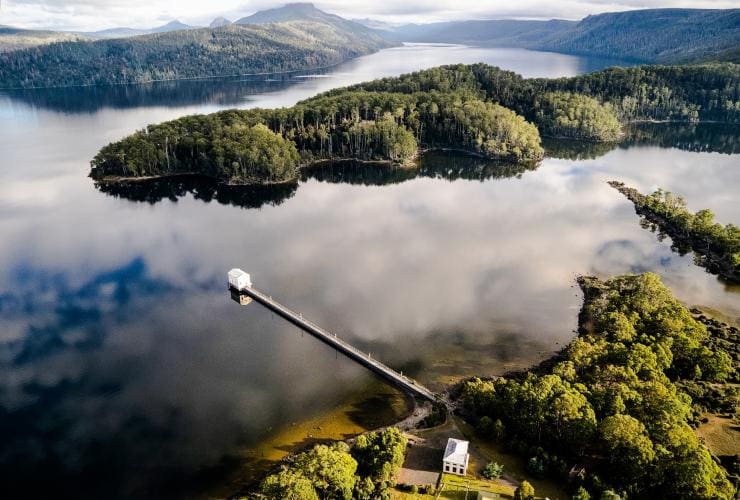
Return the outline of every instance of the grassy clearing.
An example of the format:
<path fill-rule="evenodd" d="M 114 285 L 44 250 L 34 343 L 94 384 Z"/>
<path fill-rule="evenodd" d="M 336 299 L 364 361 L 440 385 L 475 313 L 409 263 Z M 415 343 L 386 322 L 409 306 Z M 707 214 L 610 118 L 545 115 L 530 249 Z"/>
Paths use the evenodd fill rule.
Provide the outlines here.
<path fill-rule="evenodd" d="M 710 420 L 698 427 L 696 431 L 699 437 L 702 438 L 706 445 L 715 455 L 722 456 L 728 456 L 740 454 L 740 426 L 736 419 L 719 416 L 710 414 L 706 417 Z"/>
<path fill-rule="evenodd" d="M 493 461 L 503 465 L 505 476 L 518 483 L 525 480 L 531 483 L 534 487 L 538 497 L 547 497 L 553 500 L 562 500 L 571 498 L 562 485 L 556 481 L 545 479 L 536 479 L 527 473 L 526 469 L 525 460 L 517 455 L 507 453 L 498 445 L 480 437 L 476 434 L 473 428 L 461 419 L 454 417 L 457 426 L 471 445 L 471 465 L 468 470 L 479 472 L 488 462 Z"/>

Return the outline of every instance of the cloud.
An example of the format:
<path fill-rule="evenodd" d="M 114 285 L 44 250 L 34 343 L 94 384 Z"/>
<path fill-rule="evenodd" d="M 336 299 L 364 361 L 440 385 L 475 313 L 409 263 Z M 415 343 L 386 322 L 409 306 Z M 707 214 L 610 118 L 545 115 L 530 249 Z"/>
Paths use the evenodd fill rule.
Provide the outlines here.
<path fill-rule="evenodd" d="M 6 0 L 0 12 L 0 24 L 31 28 L 46 28 L 76 30 L 94 30 L 119 26 L 142 28 L 154 26 L 176 18 L 197 25 L 207 25 L 214 17 L 222 15 L 233 20 L 259 10 L 284 5 L 285 0 L 219 0 L 211 2 L 188 0 Z M 460 19 L 507 18 L 557 18 L 577 19 L 600 12 L 647 8 L 685 7 L 696 8 L 740 8 L 740 0 L 566 0 L 558 2 L 547 2 L 543 0 L 521 0 L 517 2 L 466 0 L 409 0 L 402 2 L 387 0 L 320 0 L 315 2 L 318 7 L 349 18 L 369 17 L 398 22 L 424 22 Z"/>

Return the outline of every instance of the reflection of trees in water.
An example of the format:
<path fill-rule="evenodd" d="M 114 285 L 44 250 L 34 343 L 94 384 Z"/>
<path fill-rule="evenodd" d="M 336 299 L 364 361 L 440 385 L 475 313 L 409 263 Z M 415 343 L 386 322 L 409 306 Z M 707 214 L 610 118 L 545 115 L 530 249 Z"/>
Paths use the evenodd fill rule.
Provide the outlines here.
<path fill-rule="evenodd" d="M 615 143 L 602 143 L 544 138 L 543 143 L 548 157 L 571 160 L 582 160 L 598 158 L 617 148 L 627 149 L 636 146 L 656 146 L 694 152 L 713 152 L 725 154 L 740 154 L 740 125 L 732 124 L 704 123 L 700 124 L 678 123 L 643 123 L 633 124 L 625 128 L 625 137 L 622 141 Z"/>
<path fill-rule="evenodd" d="M 208 203 L 214 201 L 223 204 L 246 208 L 259 208 L 266 205 L 276 206 L 295 195 L 298 183 L 267 185 L 233 186 L 221 184 L 213 179 L 197 176 L 178 176 L 167 178 L 115 183 L 96 183 L 96 187 L 103 192 L 111 196 L 139 202 L 154 204 L 166 199 L 174 201 L 189 194 L 197 199 Z"/>
<path fill-rule="evenodd" d="M 313 179 L 324 182 L 369 185 L 385 185 L 402 183 L 420 177 L 451 180 L 474 180 L 483 181 L 491 179 L 517 177 L 526 171 L 536 169 L 538 164 L 534 163 L 522 164 L 509 164 L 455 153 L 439 152 L 429 152 L 422 156 L 415 167 L 398 167 L 380 163 L 363 163 L 346 161 L 314 166 L 303 170 L 301 177 L 303 181 Z"/>
<path fill-rule="evenodd" d="M 634 145 L 652 145 L 695 152 L 713 152 L 727 154 L 740 154 L 740 125 L 736 124 L 707 123 L 701 124 L 676 123 L 672 124 L 647 123 L 629 127 L 627 136 L 623 144 L 627 147 Z"/>
<path fill-rule="evenodd" d="M 547 138 L 543 138 L 542 142 L 545 149 L 546 157 L 576 161 L 594 159 L 605 155 L 618 147 L 618 143 L 610 142 L 595 142 L 572 140 Z"/>
<path fill-rule="evenodd" d="M 503 163 L 480 158 L 452 153 L 434 152 L 425 155 L 421 158 L 418 171 L 420 177 L 426 177 L 450 180 L 474 180 L 483 181 L 491 179 L 499 179 L 515 177 L 519 178 L 525 172 L 535 170 L 539 164 L 535 162 L 523 163 Z"/>
<path fill-rule="evenodd" d="M 519 177 L 526 172 L 537 168 L 538 164 L 507 164 L 452 152 L 428 152 L 421 157 L 414 168 L 396 167 L 381 163 L 366 163 L 347 161 L 320 164 L 301 170 L 301 181 L 312 179 L 323 182 L 365 185 L 385 185 L 402 183 L 419 177 L 452 180 L 486 180 Z M 634 146 L 649 145 L 698 152 L 717 152 L 727 154 L 740 154 L 740 125 L 716 124 L 650 123 L 630 125 L 626 130 L 627 136 L 620 143 L 598 143 L 581 141 L 548 139 L 543 140 L 548 157 L 578 161 L 597 158 L 617 148 L 627 149 Z M 265 205 L 278 205 L 295 194 L 298 184 L 286 184 L 262 186 L 226 186 L 208 178 L 194 176 L 184 176 L 152 180 L 111 184 L 96 184 L 99 190 L 116 197 L 155 204 L 165 198 L 174 201 L 188 193 L 205 202 L 212 201 L 247 208 L 258 208 Z"/>
<path fill-rule="evenodd" d="M 417 168 L 410 168 L 398 167 L 380 163 L 366 163 L 347 161 L 340 162 L 326 163 L 305 168 L 301 172 L 301 180 L 305 182 L 311 179 L 323 182 L 342 184 L 349 184 L 373 186 L 396 184 L 411 180 L 418 176 Z"/>
<path fill-rule="evenodd" d="M 363 163 L 346 161 L 322 164 L 303 169 L 301 173 L 301 181 L 312 179 L 324 182 L 369 185 L 384 185 L 401 183 L 420 177 L 454 180 L 459 179 L 482 181 L 497 178 L 519 177 L 523 172 L 535 169 L 538 164 L 504 164 L 478 158 L 449 153 L 426 153 L 418 162 L 418 166 L 409 168 L 396 167 L 380 163 Z M 113 197 L 154 204 L 166 199 L 174 201 L 187 195 L 208 203 L 212 201 L 244 208 L 259 208 L 265 205 L 278 205 L 295 195 L 298 183 L 262 185 L 229 186 L 207 177 L 187 175 L 148 180 L 123 181 L 116 183 L 95 183 L 99 190 Z"/>
<path fill-rule="evenodd" d="M 157 82 L 146 84 L 78 87 L 51 89 L 29 89 L 6 92 L 10 99 L 23 102 L 34 107 L 69 113 L 91 113 L 104 108 L 125 109 L 129 108 L 162 106 L 169 107 L 178 107 L 207 104 L 224 106 L 241 104 L 246 95 L 276 91 L 297 83 L 294 78 L 295 74 L 284 74 L 267 77 L 247 77 L 237 78 Z"/>

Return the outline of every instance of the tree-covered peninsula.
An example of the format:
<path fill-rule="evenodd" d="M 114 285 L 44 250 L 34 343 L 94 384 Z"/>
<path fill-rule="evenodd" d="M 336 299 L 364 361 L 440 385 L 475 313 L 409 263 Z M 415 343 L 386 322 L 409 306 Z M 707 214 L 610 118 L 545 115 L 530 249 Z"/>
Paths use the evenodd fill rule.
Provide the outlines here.
<path fill-rule="evenodd" d="M 483 467 L 482 458 L 515 454 L 526 464 L 519 475 L 507 478 L 515 499 L 534 499 L 535 492 L 527 480 L 550 478 L 576 499 L 623 499 L 688 498 L 700 500 L 730 500 L 736 497 L 738 477 L 732 468 L 733 456 L 715 457 L 698 436 L 707 414 L 730 414 L 737 418 L 739 342 L 738 330 L 683 306 L 653 273 L 600 280 L 591 276 L 577 279 L 585 297 L 579 316 L 579 334 L 561 352 L 530 369 L 491 379 L 472 378 L 453 387 L 448 394 L 457 417 L 449 417 L 442 434 L 457 428 L 458 416 L 471 425 L 459 426 L 475 451 L 466 477 L 456 478 L 443 473 L 436 484 L 415 487 L 397 483 L 397 471 L 428 457 L 437 465 L 441 454 L 430 447 L 433 431 L 407 449 L 407 435 L 392 427 L 357 437 L 355 442 L 325 443 L 292 455 L 245 493 L 248 498 L 280 499 L 392 499 L 406 491 L 426 497 L 454 498 L 460 484 L 473 498 L 478 488 L 488 491 L 500 485 L 482 481 L 478 475 L 500 477 L 503 467 L 494 461 Z M 514 491 L 512 478 L 519 484 Z"/>
<path fill-rule="evenodd" d="M 726 350 L 727 344 L 715 342 L 705 327 L 673 296 L 656 275 L 647 273 L 600 281 L 594 278 L 580 278 L 585 300 L 580 317 L 580 334 L 556 357 L 527 372 L 517 373 L 495 380 L 474 379 L 464 385 L 461 400 L 466 416 L 475 423 L 480 434 L 528 458 L 528 469 L 532 474 L 557 478 L 568 477 L 593 498 L 667 498 L 734 499 L 735 488 L 694 432 L 701 412 L 714 405 L 711 400 L 700 398 L 701 390 L 687 391 L 686 387 L 718 387 L 737 379 L 736 362 Z"/>
<path fill-rule="evenodd" d="M 650 195 L 644 195 L 620 182 L 612 181 L 608 183 L 629 199 L 635 206 L 636 212 L 655 228 L 671 237 L 674 249 L 684 254 L 693 249 L 698 264 L 732 282 L 740 283 L 740 228 L 732 224 L 723 225 L 714 221 L 714 214 L 706 209 L 693 213 L 688 210 L 684 198 L 659 189 Z"/>
<path fill-rule="evenodd" d="M 191 116 L 149 127 L 102 149 L 92 162 L 91 176 L 96 179 L 161 176 L 196 173 L 231 183 L 282 182 L 297 179 L 297 167 L 318 161 L 346 159 L 406 163 L 423 149 L 454 149 L 487 158 L 510 162 L 532 162 L 543 158 L 540 135 L 600 142 L 614 141 L 620 137 L 622 124 L 647 120 L 740 122 L 740 66 L 732 64 L 674 67 L 617 68 L 566 79 L 525 79 L 514 73 L 483 64 L 445 66 L 331 91 L 284 109 L 231 110 L 204 116 Z"/>

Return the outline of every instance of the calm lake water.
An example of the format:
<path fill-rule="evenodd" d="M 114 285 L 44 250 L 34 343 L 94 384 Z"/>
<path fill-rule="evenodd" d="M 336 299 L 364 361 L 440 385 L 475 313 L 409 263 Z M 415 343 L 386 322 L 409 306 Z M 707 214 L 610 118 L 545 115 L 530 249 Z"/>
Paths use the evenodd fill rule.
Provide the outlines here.
<path fill-rule="evenodd" d="M 487 62 L 531 76 L 567 76 L 597 69 L 613 62 L 518 50 L 418 45 L 392 49 L 355 60 L 318 75 L 287 75 L 276 78 L 215 80 L 104 88 L 42 90 L 0 93 L 0 475 L 6 497 L 74 496 L 78 498 L 123 497 L 194 497 L 233 491 L 266 461 L 319 435 L 337 437 L 381 424 L 403 414 L 403 400 L 363 370 L 255 304 L 240 308 L 225 290 L 226 270 L 239 266 L 251 272 L 256 287 L 435 389 L 468 374 L 497 374 L 541 359 L 572 339 L 581 298 L 574 284 L 575 275 L 657 271 L 682 300 L 740 317 L 740 292 L 670 250 L 670 243 L 641 228 L 631 204 L 605 182 L 616 178 L 647 192 L 659 186 L 685 195 L 691 209 L 712 208 L 720 221 L 740 223 L 739 129 L 722 126 L 644 126 L 635 139 L 613 148 L 548 142 L 549 157 L 535 169 L 504 167 L 438 154 L 425 157 L 416 171 L 346 165 L 307 171 L 296 186 L 233 192 L 196 180 L 149 184 L 133 190 L 99 191 L 87 177 L 89 161 L 100 147 L 152 122 L 231 107 L 284 106 L 334 87 L 447 63 Z"/>

